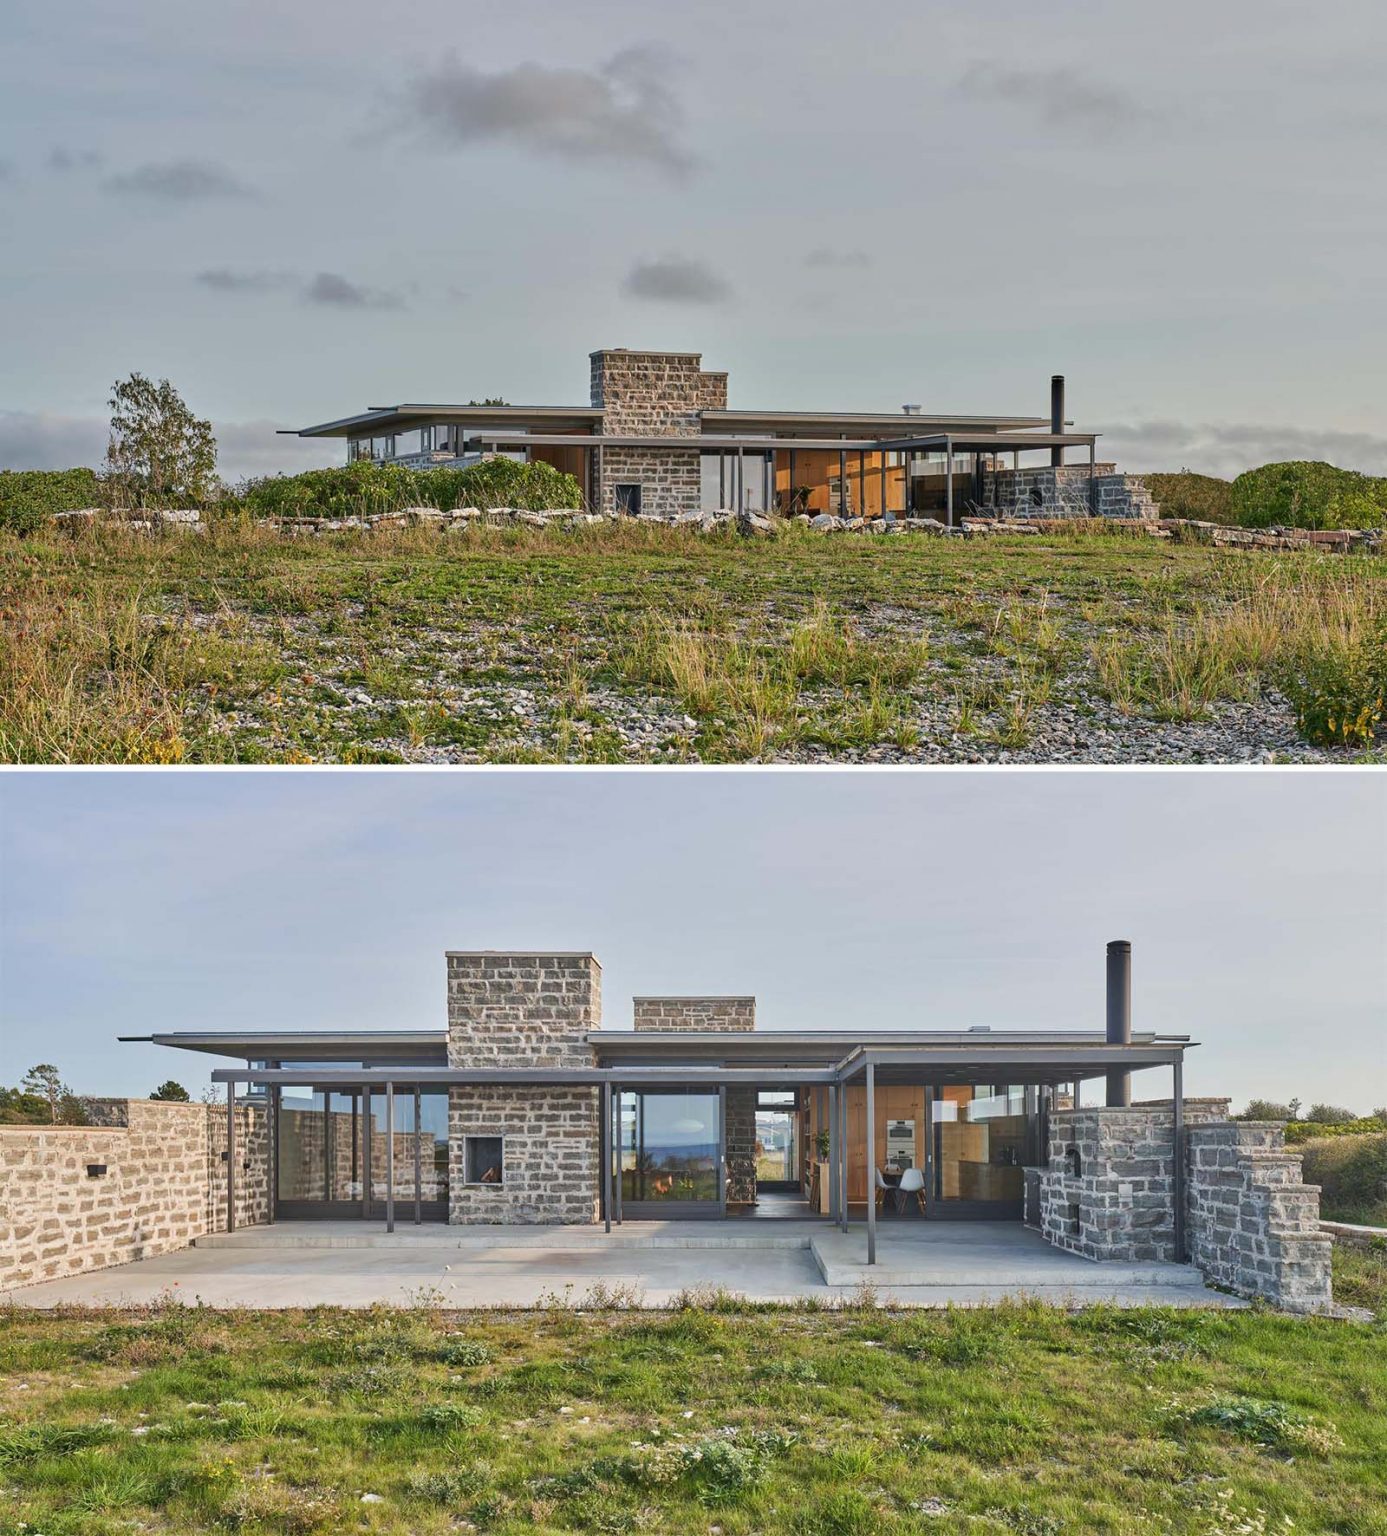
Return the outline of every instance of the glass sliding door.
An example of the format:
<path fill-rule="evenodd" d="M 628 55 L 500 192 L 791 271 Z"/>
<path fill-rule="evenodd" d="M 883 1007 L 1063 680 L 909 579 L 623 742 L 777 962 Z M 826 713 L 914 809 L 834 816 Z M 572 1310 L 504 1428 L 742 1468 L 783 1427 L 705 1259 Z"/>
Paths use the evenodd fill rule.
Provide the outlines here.
<path fill-rule="evenodd" d="M 762 1091 L 758 1096 L 755 1121 L 756 1135 L 756 1190 L 774 1193 L 798 1193 L 800 1189 L 799 1118 L 795 1092 Z"/>
<path fill-rule="evenodd" d="M 619 1162 L 623 1213 L 629 1215 L 698 1216 L 719 1214 L 723 1207 L 723 1139 L 719 1094 L 699 1091 L 645 1091 L 620 1094 Z"/>
<path fill-rule="evenodd" d="M 388 1177 L 392 1178 L 397 1220 L 440 1220 L 447 1220 L 449 1171 L 447 1091 L 402 1084 L 394 1092 L 394 1126 L 386 1126 L 386 1093 L 380 1088 L 318 1090 L 292 1087 L 280 1090 L 276 1120 L 276 1213 L 281 1218 L 348 1217 L 382 1218 L 385 1213 Z"/>

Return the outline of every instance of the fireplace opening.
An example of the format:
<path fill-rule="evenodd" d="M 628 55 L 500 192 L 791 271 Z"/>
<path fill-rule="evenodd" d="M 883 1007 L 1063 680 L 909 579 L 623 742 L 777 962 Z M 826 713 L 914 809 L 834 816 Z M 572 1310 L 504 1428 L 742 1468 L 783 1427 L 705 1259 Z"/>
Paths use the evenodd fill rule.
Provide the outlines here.
<path fill-rule="evenodd" d="M 472 1185 L 501 1185 L 503 1181 L 503 1138 L 490 1136 L 466 1136 L 464 1140 L 464 1183 Z"/>

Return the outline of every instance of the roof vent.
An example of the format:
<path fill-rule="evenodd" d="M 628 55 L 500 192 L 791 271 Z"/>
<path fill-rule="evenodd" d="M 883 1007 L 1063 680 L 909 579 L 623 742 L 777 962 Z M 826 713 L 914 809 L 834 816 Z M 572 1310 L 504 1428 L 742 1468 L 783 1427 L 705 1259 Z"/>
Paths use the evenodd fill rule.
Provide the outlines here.
<path fill-rule="evenodd" d="M 903 413 L 910 416 L 917 416 L 921 414 L 922 408 L 920 404 L 903 404 L 902 409 Z"/>
<path fill-rule="evenodd" d="M 991 1032 L 991 1026 L 981 1025 L 970 1026 L 968 1032 L 973 1033 L 980 1033 Z"/>

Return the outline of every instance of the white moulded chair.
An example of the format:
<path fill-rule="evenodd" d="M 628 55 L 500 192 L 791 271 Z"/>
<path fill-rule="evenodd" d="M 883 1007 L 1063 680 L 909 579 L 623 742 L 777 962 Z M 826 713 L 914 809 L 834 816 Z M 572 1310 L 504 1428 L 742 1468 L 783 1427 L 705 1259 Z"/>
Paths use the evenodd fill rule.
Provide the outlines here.
<path fill-rule="evenodd" d="M 925 1212 L 924 1188 L 925 1184 L 923 1172 L 914 1165 L 904 1170 L 897 1191 L 897 1208 L 902 1211 L 909 1196 L 914 1195 L 921 1213 Z"/>
<path fill-rule="evenodd" d="M 875 1204 L 879 1211 L 883 1206 L 890 1187 L 885 1180 L 880 1167 L 874 1167 L 875 1183 Z"/>

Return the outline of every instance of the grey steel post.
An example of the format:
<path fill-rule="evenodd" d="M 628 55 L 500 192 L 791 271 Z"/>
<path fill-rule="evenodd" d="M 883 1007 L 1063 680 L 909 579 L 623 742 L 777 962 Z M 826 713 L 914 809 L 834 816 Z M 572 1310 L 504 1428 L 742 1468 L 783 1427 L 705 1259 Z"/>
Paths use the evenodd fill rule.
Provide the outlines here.
<path fill-rule="evenodd" d="M 795 502 L 796 480 L 796 451 L 793 447 L 788 450 L 788 483 L 786 513 L 793 513 L 796 509 Z"/>
<path fill-rule="evenodd" d="M 720 1085 L 718 1089 L 717 1167 L 719 1214 L 725 1218 L 727 1213 L 726 1117 L 726 1085 Z"/>
<path fill-rule="evenodd" d="M 763 454 L 762 488 L 763 492 L 763 513 L 769 513 L 771 509 L 771 455 L 768 451 Z"/>
<path fill-rule="evenodd" d="M 394 1083 L 388 1079 L 385 1085 L 386 1115 L 386 1233 L 394 1233 L 394 1152 L 395 1148 Z"/>
<path fill-rule="evenodd" d="M 601 1184 L 601 1205 L 604 1222 L 604 1232 L 610 1233 L 612 1225 L 612 1197 L 611 1188 L 613 1177 L 612 1138 L 612 1110 L 610 1081 L 602 1084 L 602 1126 L 600 1138 L 600 1153 L 602 1173 Z"/>
<path fill-rule="evenodd" d="M 233 1079 L 227 1083 L 227 1104 L 228 1110 L 227 1133 L 227 1232 L 235 1231 L 235 1167 L 237 1154 L 235 1112 L 235 1083 Z"/>
<path fill-rule="evenodd" d="M 866 454 L 864 449 L 858 449 L 858 489 L 860 505 L 859 515 L 865 518 L 867 509 L 866 496 Z"/>
<path fill-rule="evenodd" d="M 1176 1262 L 1187 1262 L 1185 1201 L 1186 1190 L 1184 1108 L 1182 1061 L 1173 1063 L 1173 1133 L 1174 1155 L 1173 1186 L 1173 1220 L 1174 1254 Z"/>
<path fill-rule="evenodd" d="M 839 491 L 840 489 L 838 515 L 847 517 L 847 470 L 846 466 L 847 458 L 846 450 L 840 449 L 839 458 Z"/>
<path fill-rule="evenodd" d="M 726 455 L 724 450 L 719 449 L 718 454 L 719 476 L 719 511 L 726 507 Z"/>
<path fill-rule="evenodd" d="M 1131 945 L 1128 940 L 1110 941 L 1107 946 L 1106 975 L 1106 1042 L 1111 1045 L 1130 1045 L 1132 1033 L 1131 998 Z M 1131 1101 L 1131 1072 L 1120 1069 L 1109 1069 L 1106 1074 L 1106 1102 L 1109 1107 L 1127 1107 Z"/>
<path fill-rule="evenodd" d="M 954 525 L 953 449 L 951 438 L 946 437 L 945 452 L 946 486 L 946 525 L 950 527 Z"/>
<path fill-rule="evenodd" d="M 737 482 L 737 510 L 739 514 L 745 510 L 745 463 L 744 448 L 740 443 L 737 452 L 736 474 Z"/>
<path fill-rule="evenodd" d="M 1096 446 L 1092 441 L 1089 445 L 1088 505 L 1089 515 L 1092 516 L 1096 514 L 1095 491 L 1096 458 Z"/>
<path fill-rule="evenodd" d="M 414 1225 L 422 1225 L 421 1150 L 422 1137 L 421 1120 L 421 1089 L 416 1084 L 413 1094 L 413 1109 L 414 1151 L 413 1162 L 414 1184 Z"/>
<path fill-rule="evenodd" d="M 875 1066 L 870 1061 L 866 1068 L 865 1096 L 866 1100 L 866 1136 L 868 1176 L 867 1215 L 867 1265 L 874 1265 L 876 1261 L 876 1199 L 875 1144 Z"/>
<path fill-rule="evenodd" d="M 282 1089 L 275 1085 L 269 1092 L 268 1113 L 269 1117 L 268 1130 L 269 1160 L 267 1168 L 269 1192 L 267 1222 L 272 1225 L 276 1220 L 279 1178 L 278 1171 L 279 1119 Z"/>
<path fill-rule="evenodd" d="M 881 511 L 884 520 L 888 515 L 888 494 L 887 453 L 883 448 L 880 452 L 880 489 Z"/>

